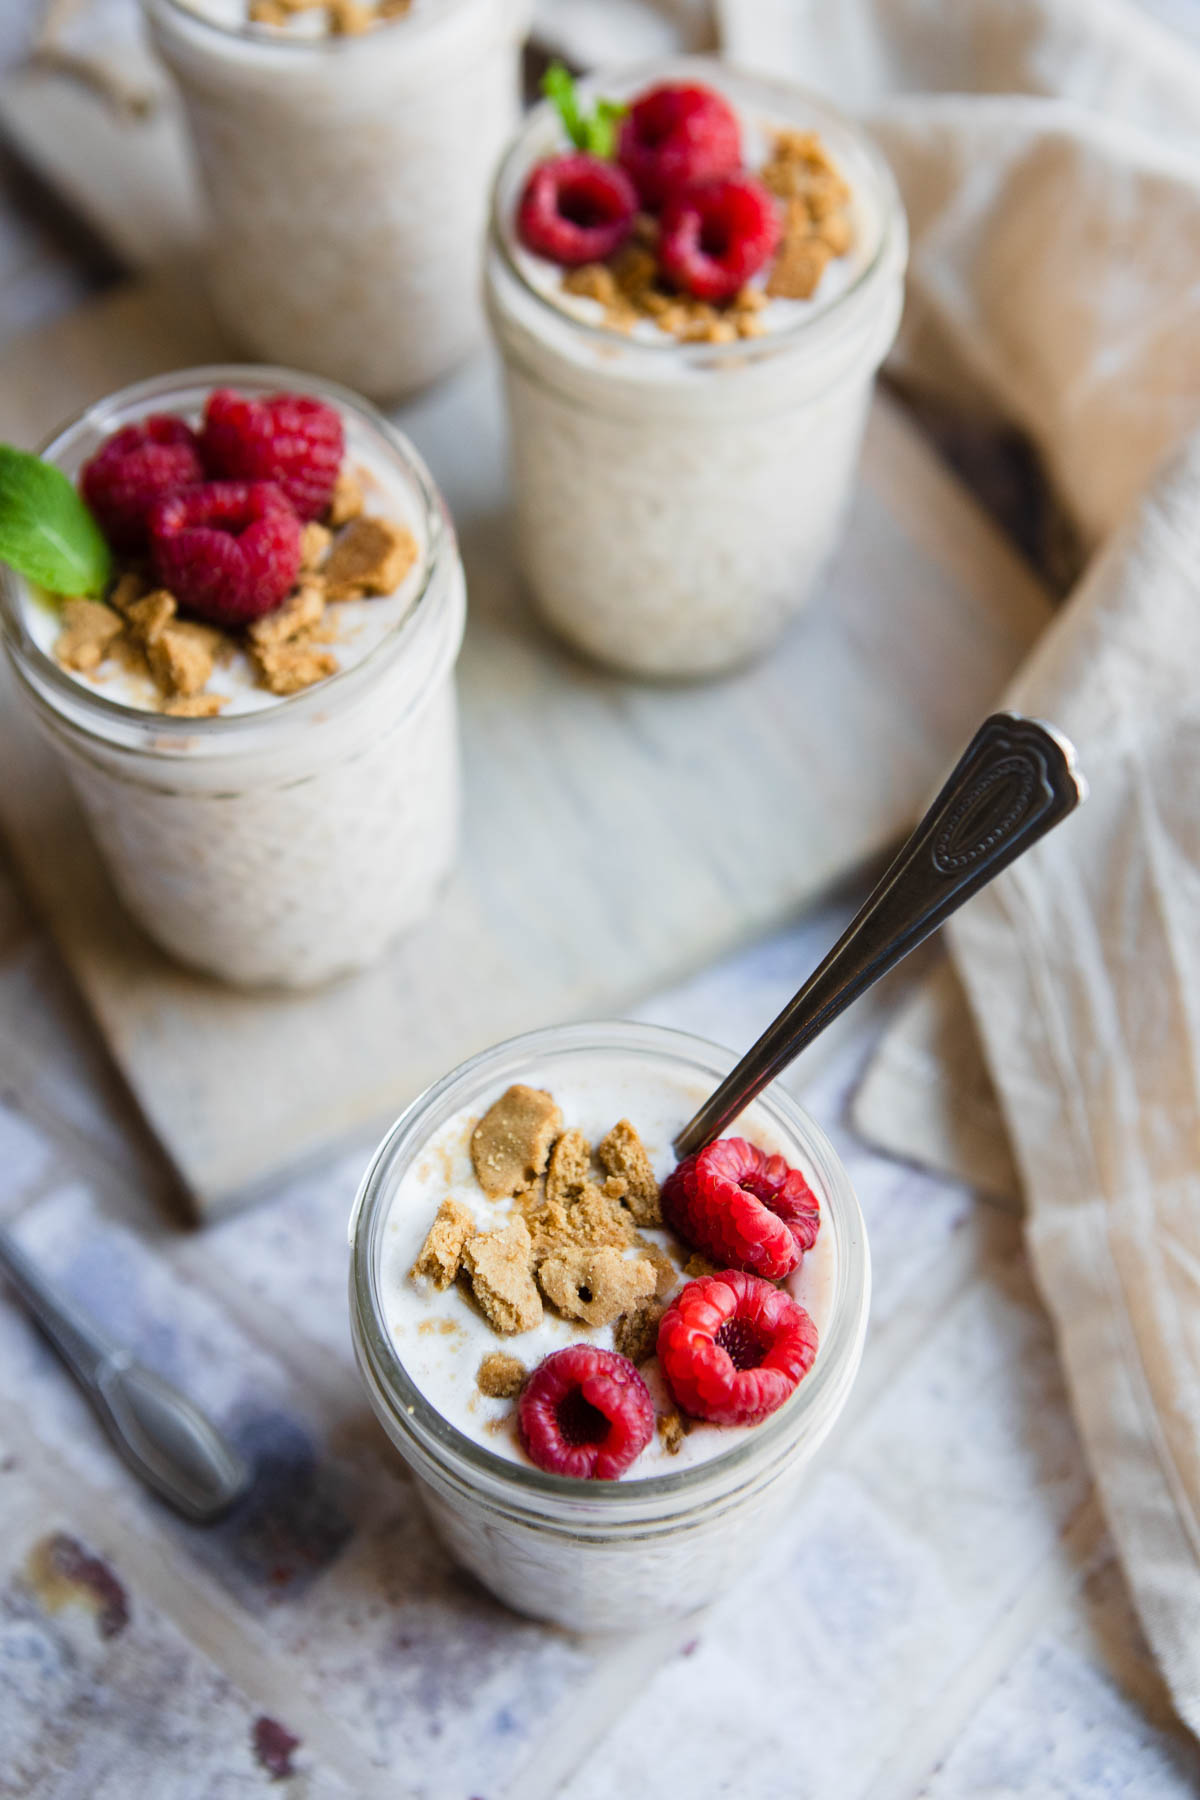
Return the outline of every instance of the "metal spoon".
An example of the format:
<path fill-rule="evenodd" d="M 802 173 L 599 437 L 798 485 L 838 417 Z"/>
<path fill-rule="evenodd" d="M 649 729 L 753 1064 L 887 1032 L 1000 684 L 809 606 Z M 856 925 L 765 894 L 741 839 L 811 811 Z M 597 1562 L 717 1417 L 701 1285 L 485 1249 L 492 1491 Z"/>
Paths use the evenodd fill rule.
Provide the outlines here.
<path fill-rule="evenodd" d="M 997 713 L 984 722 L 926 814 L 838 942 L 810 978 L 675 1139 L 674 1148 L 681 1159 L 710 1143 L 828 1024 L 945 921 L 961 905 L 1068 815 L 1087 795 L 1086 783 L 1076 769 L 1073 745 L 1051 728 L 1013 714 Z"/>
<path fill-rule="evenodd" d="M 139 1362 L 93 1323 L 41 1274 L 9 1234 L 0 1230 L 0 1264 L 39 1325 L 81 1387 L 126 1463 L 147 1486 L 192 1523 L 208 1524 L 221 1515 L 246 1491 L 251 1475 L 245 1462 L 190 1400 Z"/>

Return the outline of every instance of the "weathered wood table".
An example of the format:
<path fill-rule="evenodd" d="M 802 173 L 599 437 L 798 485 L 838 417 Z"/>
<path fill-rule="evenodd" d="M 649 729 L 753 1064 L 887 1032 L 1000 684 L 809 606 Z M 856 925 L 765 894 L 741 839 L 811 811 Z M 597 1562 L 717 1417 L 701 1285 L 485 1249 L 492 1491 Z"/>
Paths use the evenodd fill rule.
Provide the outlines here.
<path fill-rule="evenodd" d="M 0 867 L 0 1213 L 76 1296 L 220 1417 L 256 1462 L 252 1501 L 217 1530 L 192 1532 L 146 1498 L 115 1461 L 82 1402 L 14 1303 L 0 1295 L 0 1796 L 63 1800 L 225 1800 L 270 1789 L 298 1796 L 611 1799 L 634 1793 L 781 1800 L 970 1800 L 1019 1794 L 1164 1800 L 1200 1792 L 1200 1751 L 1175 1721 L 1133 1615 L 1071 1422 L 1051 1339 L 1011 1212 L 864 1148 L 845 1123 L 849 1093 L 906 981 L 867 1005 L 806 1063 L 798 1091 L 831 1130 L 862 1198 L 873 1247 L 876 1289 L 866 1360 L 848 1415 L 788 1526 L 737 1590 L 710 1614 L 615 1641 L 583 1641 L 512 1617 L 448 1564 L 360 1394 L 347 1341 L 342 1246 L 349 1203 L 371 1142 L 363 1137 L 281 1184 L 256 1208 L 196 1232 L 174 1215 L 175 1180 L 136 1114 L 48 938 L 8 870 Z M 805 975 L 847 912 L 846 898 L 639 1008 L 639 1016 L 746 1043 Z M 0 333 L 85 289 L 88 277 L 43 217 L 0 212 Z"/>

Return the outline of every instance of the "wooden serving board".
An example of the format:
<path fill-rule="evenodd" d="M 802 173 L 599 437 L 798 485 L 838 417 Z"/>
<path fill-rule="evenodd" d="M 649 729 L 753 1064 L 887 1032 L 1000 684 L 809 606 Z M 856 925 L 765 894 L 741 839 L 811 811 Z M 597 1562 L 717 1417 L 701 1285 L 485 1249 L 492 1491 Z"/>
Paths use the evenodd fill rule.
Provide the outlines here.
<path fill-rule="evenodd" d="M 396 416 L 431 464 L 458 522 L 468 577 L 471 617 L 460 667 L 467 801 L 463 863 L 435 918 L 368 973 L 308 996 L 246 996 L 175 969 L 123 917 L 58 764 L 15 707 L 10 676 L 0 709 L 0 822 L 119 1064 L 202 1215 L 230 1206 L 335 1138 L 384 1121 L 430 1079 L 499 1036 L 563 1018 L 612 1013 L 779 922 L 897 836 L 1044 625 L 1049 605 L 1033 578 L 889 402 L 876 402 L 847 543 L 816 605 L 767 662 L 726 682 L 678 688 L 631 684 L 588 667 L 552 643 L 530 615 L 510 559 L 502 415 L 495 367 L 486 358 Z M 132 286 L 16 345 L 0 361 L 0 436 L 31 445 L 74 409 L 127 380 L 224 353 L 192 279 Z"/>

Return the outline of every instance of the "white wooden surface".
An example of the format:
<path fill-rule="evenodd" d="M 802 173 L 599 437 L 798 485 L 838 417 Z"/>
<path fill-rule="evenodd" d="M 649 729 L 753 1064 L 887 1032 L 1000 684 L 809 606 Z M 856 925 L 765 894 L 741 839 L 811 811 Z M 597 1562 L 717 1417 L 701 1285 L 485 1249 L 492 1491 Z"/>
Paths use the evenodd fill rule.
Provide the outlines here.
<path fill-rule="evenodd" d="M 612 679 L 560 651 L 532 621 L 512 567 L 506 525 L 503 429 L 494 368 L 485 360 L 399 415 L 443 486 L 458 526 L 468 573 L 471 618 L 460 668 L 467 805 L 463 866 L 434 919 L 367 974 L 308 997 L 239 995 L 177 970 L 151 949 L 119 910 L 58 766 L 7 694 L 0 721 L 6 760 L 21 776 L 0 786 L 0 821 L 134 1092 L 202 1212 L 223 1208 L 361 1124 L 383 1121 L 434 1076 L 498 1037 L 559 1018 L 620 1012 L 642 994 L 778 922 L 894 839 L 1002 687 L 1048 614 L 1034 579 L 893 408 L 876 405 L 847 543 L 813 611 L 761 667 L 723 683 L 653 688 Z M 17 344 L 0 363 L 0 436 L 34 444 L 56 420 L 134 374 L 205 359 L 218 345 L 190 290 L 166 284 L 121 294 Z"/>

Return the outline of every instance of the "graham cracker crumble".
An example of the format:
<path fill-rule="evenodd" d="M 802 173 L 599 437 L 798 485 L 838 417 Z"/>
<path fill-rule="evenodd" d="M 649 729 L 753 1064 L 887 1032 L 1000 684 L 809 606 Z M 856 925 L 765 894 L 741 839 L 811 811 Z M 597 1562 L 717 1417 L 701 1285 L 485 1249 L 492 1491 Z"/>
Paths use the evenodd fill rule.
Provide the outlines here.
<path fill-rule="evenodd" d="M 343 464 L 324 522 L 310 521 L 303 528 L 300 572 L 291 594 L 276 608 L 238 631 L 179 617 L 176 598 L 165 589 L 153 587 L 139 567 L 120 570 L 104 601 L 65 601 L 54 656 L 65 669 L 102 678 L 107 660 L 152 685 L 160 712 L 174 717 L 209 718 L 220 712 L 230 697 L 207 689 L 214 670 L 242 650 L 248 657 L 257 685 L 278 696 L 292 695 L 339 672 L 341 662 L 329 646 L 338 640 L 337 603 L 393 593 L 420 555 L 416 541 L 405 527 L 390 519 L 365 515 L 362 479 L 348 462 Z M 301 10 L 300 0 L 269 0 L 287 12 Z"/>
<path fill-rule="evenodd" d="M 628 1310 L 639 1306 L 654 1293 L 656 1278 L 654 1267 L 646 1258 L 628 1259 L 617 1248 L 608 1245 L 595 1249 L 567 1247 L 545 1258 L 538 1266 L 537 1276 L 543 1292 L 562 1316 L 596 1326 L 608 1325 Z"/>
<path fill-rule="evenodd" d="M 662 332 L 684 343 L 722 344 L 763 335 L 762 309 L 770 298 L 810 299 L 830 261 L 849 252 L 855 235 L 848 210 L 852 193 L 816 133 L 782 129 L 773 132 L 769 159 L 754 173 L 785 204 L 780 245 L 763 285 L 745 285 L 730 301 L 717 306 L 672 289 L 659 273 L 656 249 L 659 225 L 651 215 L 639 213 L 632 236 L 612 258 L 562 271 L 562 290 L 598 303 L 610 328 L 629 333 L 640 321 L 652 320 Z"/>
<path fill-rule="evenodd" d="M 658 1414 L 656 1422 L 657 1429 L 668 1455 L 677 1455 L 691 1428 L 691 1422 L 683 1413 L 674 1410 Z"/>
<path fill-rule="evenodd" d="M 542 1302 L 532 1276 L 530 1235 L 523 1219 L 515 1215 L 503 1229 L 473 1236 L 467 1240 L 462 1255 L 463 1271 L 468 1278 L 476 1301 L 496 1332 L 503 1335 L 517 1334 L 535 1328 L 543 1317 Z"/>
<path fill-rule="evenodd" d="M 422 1277 L 431 1281 L 436 1290 L 445 1290 L 454 1281 L 460 1270 L 465 1245 L 475 1232 L 475 1222 L 470 1210 L 451 1197 L 442 1202 L 410 1272 L 411 1277 Z"/>
<path fill-rule="evenodd" d="M 494 1351 L 483 1357 L 476 1378 L 478 1389 L 486 1396 L 499 1399 L 514 1399 L 518 1397 L 527 1375 L 527 1370 L 520 1360 L 501 1351 Z"/>
<path fill-rule="evenodd" d="M 484 1193 L 492 1199 L 514 1196 L 529 1190 L 546 1169 L 552 1143 L 562 1128 L 562 1114 L 549 1093 L 515 1083 L 492 1105 L 475 1126 L 471 1140 L 471 1156 L 475 1174 Z"/>
<path fill-rule="evenodd" d="M 649 1227 L 662 1225 L 659 1186 L 647 1154 L 634 1128 L 627 1119 L 621 1119 L 610 1131 L 597 1147 L 596 1158 L 609 1176 L 625 1183 L 624 1200 L 638 1226 Z"/>
<path fill-rule="evenodd" d="M 412 0 L 378 0 L 373 6 L 362 0 L 247 0 L 247 18 L 251 23 L 281 28 L 287 27 L 295 15 L 306 12 L 322 12 L 325 32 L 336 36 L 359 35 L 369 30 L 377 23 L 404 17 L 411 10 Z"/>
<path fill-rule="evenodd" d="M 614 1333 L 614 1349 L 636 1365 L 646 1362 L 656 1353 L 658 1327 L 666 1308 L 665 1299 L 651 1298 L 621 1315 L 616 1322 Z"/>

